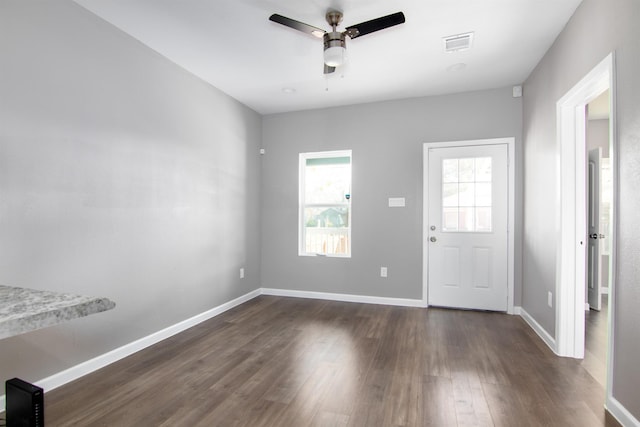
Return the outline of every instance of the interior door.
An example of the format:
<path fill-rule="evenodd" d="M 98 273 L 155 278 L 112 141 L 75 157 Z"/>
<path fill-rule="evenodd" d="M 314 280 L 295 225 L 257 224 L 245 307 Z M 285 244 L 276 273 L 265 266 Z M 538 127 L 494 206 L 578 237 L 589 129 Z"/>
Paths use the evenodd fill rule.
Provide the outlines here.
<path fill-rule="evenodd" d="M 600 173 L 602 154 L 602 148 L 589 150 L 588 155 L 588 232 L 589 238 L 587 266 L 587 287 L 588 303 L 590 308 L 599 311 L 601 310 L 601 272 L 600 240 L 605 236 L 601 233 L 600 224 L 600 204 L 601 184 Z"/>
<path fill-rule="evenodd" d="M 425 248 L 428 253 L 428 304 L 433 306 L 500 311 L 507 311 L 508 304 L 508 144 L 494 144 L 457 147 L 435 148 L 428 149 L 428 241 Z"/>

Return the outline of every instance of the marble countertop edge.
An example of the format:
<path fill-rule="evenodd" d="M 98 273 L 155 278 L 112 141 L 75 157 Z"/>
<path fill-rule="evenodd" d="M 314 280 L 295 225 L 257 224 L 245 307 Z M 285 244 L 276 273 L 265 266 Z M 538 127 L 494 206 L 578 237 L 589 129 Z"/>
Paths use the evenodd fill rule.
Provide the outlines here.
<path fill-rule="evenodd" d="M 107 298 L 76 295 L 0 285 L 0 339 L 51 326 L 74 319 L 110 310 L 115 308 L 115 303 Z"/>

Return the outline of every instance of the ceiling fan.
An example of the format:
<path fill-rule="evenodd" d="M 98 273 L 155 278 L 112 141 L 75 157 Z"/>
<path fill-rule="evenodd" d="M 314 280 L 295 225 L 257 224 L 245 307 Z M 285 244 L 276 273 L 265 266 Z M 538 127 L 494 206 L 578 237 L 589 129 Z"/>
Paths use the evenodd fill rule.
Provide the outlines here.
<path fill-rule="evenodd" d="M 348 27 L 342 32 L 337 32 L 335 28 L 339 25 L 343 18 L 342 12 L 335 10 L 329 10 L 326 14 L 326 20 L 332 28 L 331 32 L 276 14 L 271 15 L 269 20 L 291 28 L 314 36 L 318 38 L 323 38 L 324 44 L 324 74 L 334 73 L 335 69 L 344 63 L 346 51 L 346 36 L 352 39 L 406 22 L 403 12 L 399 12 L 367 21 Z"/>

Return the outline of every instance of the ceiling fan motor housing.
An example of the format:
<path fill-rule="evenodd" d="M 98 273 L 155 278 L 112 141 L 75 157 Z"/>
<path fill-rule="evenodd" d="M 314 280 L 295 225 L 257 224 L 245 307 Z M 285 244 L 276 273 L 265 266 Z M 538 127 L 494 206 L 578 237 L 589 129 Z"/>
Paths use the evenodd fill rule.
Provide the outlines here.
<path fill-rule="evenodd" d="M 340 47 L 346 50 L 346 40 L 345 33 L 335 32 L 326 32 L 323 37 L 324 43 L 324 50 L 333 47 Z"/>

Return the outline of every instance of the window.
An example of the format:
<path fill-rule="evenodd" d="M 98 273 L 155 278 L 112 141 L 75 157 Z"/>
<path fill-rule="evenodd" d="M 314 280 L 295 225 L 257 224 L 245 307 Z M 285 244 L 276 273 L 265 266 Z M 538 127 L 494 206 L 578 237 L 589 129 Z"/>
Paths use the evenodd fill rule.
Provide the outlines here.
<path fill-rule="evenodd" d="M 299 255 L 323 255 L 341 257 L 350 257 L 351 251 L 351 209 L 350 205 L 351 193 L 351 150 L 309 153 L 301 153 L 299 159 Z"/>
<path fill-rule="evenodd" d="M 443 208 L 442 217 L 443 221 L 442 230 L 446 232 L 492 232 L 492 157 L 480 157 L 478 158 L 442 159 L 442 204 Z"/>

